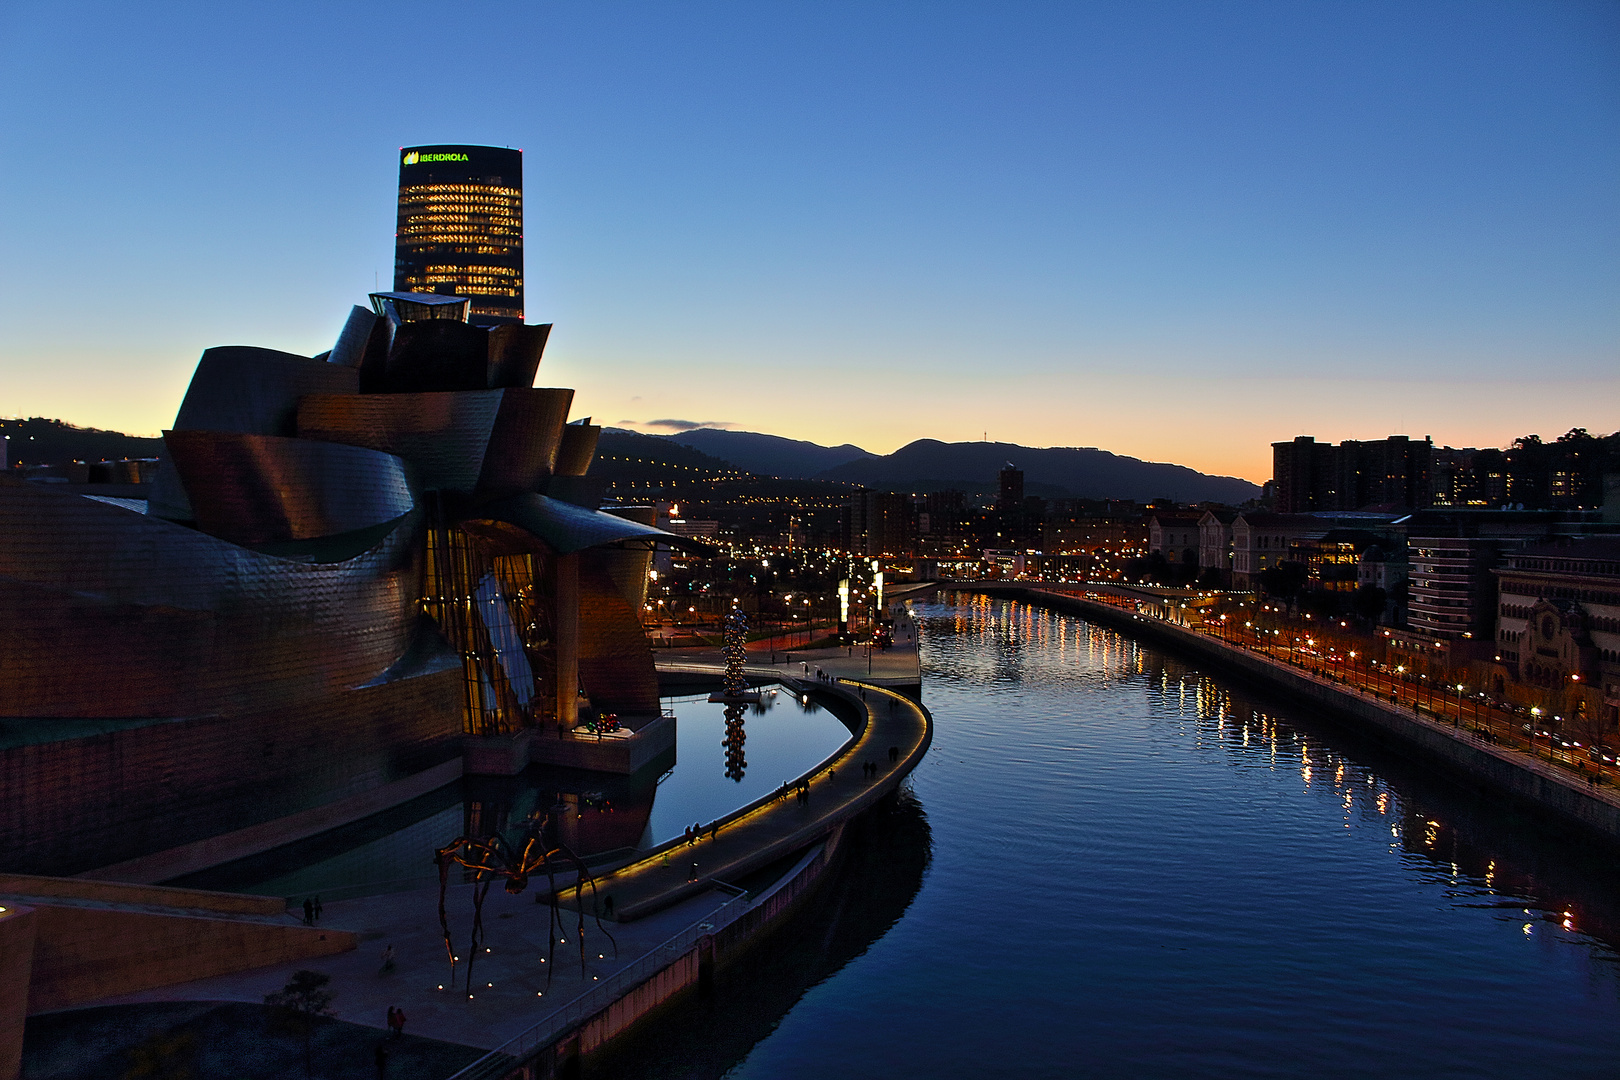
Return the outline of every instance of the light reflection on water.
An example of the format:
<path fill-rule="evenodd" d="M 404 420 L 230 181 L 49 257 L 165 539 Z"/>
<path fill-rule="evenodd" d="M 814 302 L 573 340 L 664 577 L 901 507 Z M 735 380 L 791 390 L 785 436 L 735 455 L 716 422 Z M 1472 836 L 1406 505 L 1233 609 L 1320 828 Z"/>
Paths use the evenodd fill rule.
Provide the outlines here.
<path fill-rule="evenodd" d="M 677 714 L 677 765 L 673 773 L 660 784 L 650 818 L 651 842 L 655 844 L 680 835 L 686 826 L 696 822 L 705 824 L 776 789 L 783 782 L 796 777 L 838 750 L 852 736 L 834 714 L 813 703 L 803 707 L 791 693 L 766 691 L 760 705 L 749 707 L 744 715 L 746 765 L 738 779 L 728 779 L 724 745 L 726 733 L 724 705 L 707 701 L 707 694 L 664 699 L 664 708 Z"/>
<path fill-rule="evenodd" d="M 851 733 L 833 712 L 814 703 L 802 704 L 791 693 L 766 691 L 761 702 L 745 710 L 747 766 L 735 781 L 728 776 L 724 705 L 707 701 L 707 694 L 665 698 L 662 708 L 677 715 L 675 764 L 655 764 L 633 777 L 533 766 L 519 777 L 473 777 L 357 823 L 267 853 L 178 879 L 170 884 L 294 897 L 349 898 L 436 882 L 433 852 L 460 837 L 501 834 L 518 843 L 529 815 L 550 808 L 561 823 L 560 839 L 582 857 L 651 846 L 679 836 L 692 822 L 709 823 L 810 769 L 844 744 Z"/>
<path fill-rule="evenodd" d="M 1620 875 L 1614 855 L 1464 788 L 1302 710 L 1278 705 L 1110 632 L 1024 605 L 962 597 L 957 603 L 921 604 L 926 701 L 938 721 L 934 745 L 912 780 L 936 843 L 932 868 L 905 916 L 861 957 L 812 988 L 758 1045 L 738 1048 L 727 1076 L 818 1077 L 834 1072 L 918 1078 L 979 1073 L 1044 1076 L 1616 1076 L 1620 1042 L 1615 942 L 1620 941 Z"/>

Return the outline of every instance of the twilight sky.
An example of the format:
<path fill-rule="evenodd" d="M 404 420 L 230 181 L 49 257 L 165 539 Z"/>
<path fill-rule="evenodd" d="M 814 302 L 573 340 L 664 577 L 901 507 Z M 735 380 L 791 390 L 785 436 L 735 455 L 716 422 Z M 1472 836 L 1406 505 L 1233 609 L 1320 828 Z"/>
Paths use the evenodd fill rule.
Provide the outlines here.
<path fill-rule="evenodd" d="M 329 348 L 348 307 L 391 278 L 398 146 L 445 141 L 517 146 L 525 150 L 528 320 L 557 323 L 539 382 L 578 388 L 575 412 L 608 423 L 698 420 L 886 452 L 917 437 L 1088 446 L 1264 481 L 1273 439 L 1430 435 L 1448 445 L 1499 445 L 1521 433 L 1620 429 L 1620 3 L 1597 2 L 952 3 L 479 3 L 0 4 L 0 411 L 151 434 L 170 423 L 200 351 L 214 344 L 256 344 L 310 354 Z"/>

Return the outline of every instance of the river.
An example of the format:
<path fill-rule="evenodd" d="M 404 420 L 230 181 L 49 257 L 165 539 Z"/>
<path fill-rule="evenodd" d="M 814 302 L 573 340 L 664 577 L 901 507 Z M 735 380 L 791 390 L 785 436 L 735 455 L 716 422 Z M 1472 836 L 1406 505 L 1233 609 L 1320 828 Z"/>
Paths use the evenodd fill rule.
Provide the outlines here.
<path fill-rule="evenodd" d="M 1085 622 L 1021 604 L 945 593 L 913 608 L 922 626 L 925 701 L 937 720 L 934 744 L 903 797 L 860 825 L 838 878 L 795 923 L 720 977 L 713 996 L 688 1000 L 592 1066 L 598 1076 L 789 1078 L 1007 1075 L 1021 1077 L 1614 1077 L 1620 1068 L 1620 857 L 1581 837 L 1472 791 L 1345 728 Z"/>

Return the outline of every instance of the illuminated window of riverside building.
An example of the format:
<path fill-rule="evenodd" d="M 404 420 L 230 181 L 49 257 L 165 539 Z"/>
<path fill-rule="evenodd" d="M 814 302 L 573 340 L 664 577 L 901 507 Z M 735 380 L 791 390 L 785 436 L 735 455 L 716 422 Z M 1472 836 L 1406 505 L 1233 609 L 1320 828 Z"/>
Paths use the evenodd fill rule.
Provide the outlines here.
<path fill-rule="evenodd" d="M 519 322 L 524 317 L 522 223 L 522 151 L 502 148 L 458 145 L 404 148 L 401 158 L 394 290 L 427 292 L 469 297 L 471 322 Z"/>

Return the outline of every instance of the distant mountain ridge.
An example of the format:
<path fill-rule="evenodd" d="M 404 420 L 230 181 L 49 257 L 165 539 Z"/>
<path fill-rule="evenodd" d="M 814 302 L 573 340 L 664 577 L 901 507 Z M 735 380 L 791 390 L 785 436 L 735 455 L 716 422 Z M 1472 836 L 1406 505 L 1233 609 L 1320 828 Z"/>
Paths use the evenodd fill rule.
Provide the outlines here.
<path fill-rule="evenodd" d="M 658 437 L 727 461 L 743 470 L 764 476 L 801 479 L 814 478 L 827 470 L 855 462 L 876 459 L 877 455 L 851 444 L 830 447 L 803 440 L 794 440 L 774 435 L 712 428 L 697 428 L 684 432 Z"/>
<path fill-rule="evenodd" d="M 1094 448 L 1057 447 L 1037 448 L 1002 442 L 944 442 L 930 439 L 918 440 L 887 455 L 877 455 L 849 443 L 832 447 L 755 432 L 702 428 L 656 438 L 724 460 L 741 470 L 765 476 L 829 480 L 887 490 L 916 493 L 955 488 L 970 493 L 996 492 L 999 472 L 1008 461 L 1024 471 L 1027 494 L 1058 497 L 1135 499 L 1144 502 L 1163 497 L 1185 502 L 1208 501 L 1238 504 L 1260 496 L 1261 487 L 1238 477 L 1208 475 L 1185 466 L 1147 461 Z"/>
<path fill-rule="evenodd" d="M 917 493 L 954 488 L 968 492 L 996 491 L 999 471 L 1009 462 L 1023 471 L 1028 493 L 1087 498 L 1131 499 L 1144 502 L 1163 497 L 1183 502 L 1214 501 L 1235 505 L 1260 496 L 1262 488 L 1241 478 L 1204 474 L 1184 466 L 1146 461 L 1093 448 L 1035 448 L 1000 442 L 944 442 L 928 439 L 915 441 L 885 456 L 855 461 L 827 470 L 817 478 L 855 483 L 874 488 Z"/>
<path fill-rule="evenodd" d="M 953 488 L 972 494 L 996 492 L 999 472 L 1008 460 L 1024 471 L 1026 493 L 1051 497 L 1115 498 L 1145 501 L 1163 497 L 1185 502 L 1211 500 L 1235 505 L 1259 496 L 1260 487 L 1239 478 L 1208 475 L 1180 465 L 1149 462 L 1092 448 L 1034 448 L 1010 443 L 917 441 L 881 457 L 852 444 L 828 446 L 761 433 L 702 428 L 671 436 L 654 436 L 609 427 L 598 446 L 604 470 L 614 468 L 607 458 L 654 459 L 701 472 L 715 473 L 730 468 L 764 477 L 831 481 L 893 491 L 922 493 Z M 9 436 L 9 459 L 13 465 L 162 456 L 162 440 L 69 425 L 57 419 L 0 420 L 0 432 Z"/>

